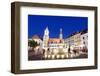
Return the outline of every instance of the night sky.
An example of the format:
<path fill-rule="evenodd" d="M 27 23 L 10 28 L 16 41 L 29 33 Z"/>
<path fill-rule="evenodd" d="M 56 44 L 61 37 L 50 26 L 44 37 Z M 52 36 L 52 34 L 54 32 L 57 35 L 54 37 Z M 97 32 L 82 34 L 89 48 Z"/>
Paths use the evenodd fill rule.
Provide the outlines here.
<path fill-rule="evenodd" d="M 57 16 L 43 15 L 28 15 L 28 38 L 30 38 L 34 35 L 37 35 L 41 37 L 42 39 L 44 32 L 44 31 L 47 26 L 49 30 L 49 34 L 50 38 L 58 38 L 59 36 L 60 28 L 62 28 L 63 36 L 63 38 L 66 38 L 71 34 L 75 32 L 81 31 L 85 29 L 88 29 L 88 18 L 86 17 L 78 17 L 64 16 Z"/>

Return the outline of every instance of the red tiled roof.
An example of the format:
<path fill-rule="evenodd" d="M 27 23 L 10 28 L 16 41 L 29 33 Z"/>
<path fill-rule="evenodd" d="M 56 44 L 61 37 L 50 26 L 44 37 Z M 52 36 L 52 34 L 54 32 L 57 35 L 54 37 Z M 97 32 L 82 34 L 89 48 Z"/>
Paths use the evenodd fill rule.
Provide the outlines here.
<path fill-rule="evenodd" d="M 31 38 L 34 39 L 39 39 L 41 38 L 37 35 L 35 35 Z"/>
<path fill-rule="evenodd" d="M 50 38 L 48 42 L 51 43 L 61 43 L 62 41 L 62 39 L 56 38 Z"/>

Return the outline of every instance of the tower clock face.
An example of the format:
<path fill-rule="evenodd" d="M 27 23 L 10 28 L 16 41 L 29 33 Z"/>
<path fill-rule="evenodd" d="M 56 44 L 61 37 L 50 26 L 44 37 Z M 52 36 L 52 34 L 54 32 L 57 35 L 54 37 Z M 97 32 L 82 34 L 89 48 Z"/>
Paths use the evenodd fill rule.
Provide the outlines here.
<path fill-rule="evenodd" d="M 45 31 L 45 35 L 49 35 L 49 33 L 48 26 Z"/>
<path fill-rule="evenodd" d="M 46 29 L 45 34 L 48 35 L 49 33 L 48 29 L 47 31 Z"/>

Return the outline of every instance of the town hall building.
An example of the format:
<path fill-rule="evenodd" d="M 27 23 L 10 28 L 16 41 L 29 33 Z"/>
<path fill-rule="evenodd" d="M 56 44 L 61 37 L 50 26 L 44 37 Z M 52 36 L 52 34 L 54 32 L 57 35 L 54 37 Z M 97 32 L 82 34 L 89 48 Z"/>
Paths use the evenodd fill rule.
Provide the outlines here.
<path fill-rule="evenodd" d="M 55 56 L 60 56 L 57 54 L 62 54 L 62 58 L 64 53 L 65 54 L 66 51 L 67 53 L 67 48 L 65 43 L 64 42 L 63 36 L 62 29 L 60 29 L 59 36 L 59 38 L 50 38 L 49 35 L 50 33 L 48 27 L 46 27 L 45 31 L 44 29 L 43 43 L 42 42 L 43 46 L 43 49 L 45 49 L 45 55 L 49 55 L 50 57 L 50 55 Z"/>

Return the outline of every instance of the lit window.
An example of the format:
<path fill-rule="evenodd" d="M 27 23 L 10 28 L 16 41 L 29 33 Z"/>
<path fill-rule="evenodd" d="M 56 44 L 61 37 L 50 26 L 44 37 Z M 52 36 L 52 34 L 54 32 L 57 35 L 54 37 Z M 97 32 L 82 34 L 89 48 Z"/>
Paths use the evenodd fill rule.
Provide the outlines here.
<path fill-rule="evenodd" d="M 85 42 L 82 43 L 85 44 Z"/>

